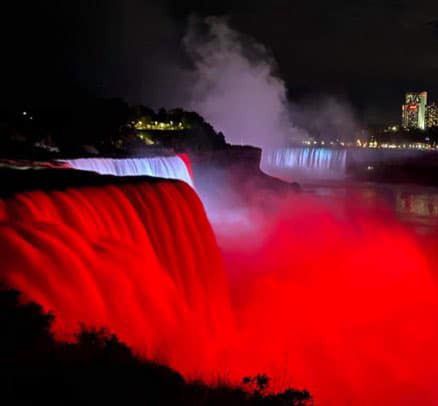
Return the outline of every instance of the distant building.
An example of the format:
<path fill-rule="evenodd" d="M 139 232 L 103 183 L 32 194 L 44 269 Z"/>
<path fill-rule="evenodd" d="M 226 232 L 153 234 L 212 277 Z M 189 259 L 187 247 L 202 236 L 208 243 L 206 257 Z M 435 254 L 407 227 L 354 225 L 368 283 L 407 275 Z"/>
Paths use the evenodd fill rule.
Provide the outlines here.
<path fill-rule="evenodd" d="M 438 104 L 434 103 L 431 104 L 427 106 L 426 122 L 427 128 L 434 127 L 438 127 Z"/>
<path fill-rule="evenodd" d="M 407 129 L 426 129 L 426 119 L 427 97 L 427 92 L 423 91 L 418 93 L 414 92 L 407 93 L 405 97 L 405 103 L 402 107 L 402 126 Z"/>

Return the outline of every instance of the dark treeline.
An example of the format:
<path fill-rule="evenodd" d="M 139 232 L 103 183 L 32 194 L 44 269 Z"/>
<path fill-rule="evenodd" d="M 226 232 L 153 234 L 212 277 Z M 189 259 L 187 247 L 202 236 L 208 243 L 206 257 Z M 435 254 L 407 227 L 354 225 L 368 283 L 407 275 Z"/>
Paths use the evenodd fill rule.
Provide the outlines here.
<path fill-rule="evenodd" d="M 165 406 L 170 405 L 267 405 L 279 406 L 292 405 L 303 406 L 311 403 L 311 398 L 308 392 L 291 390 L 275 395 L 268 395 L 269 378 L 263 375 L 243 378 L 242 383 L 248 390 L 223 386 L 217 387 L 210 387 L 200 383 L 188 383 L 177 373 L 168 368 L 138 359 L 130 350 L 113 335 L 104 330 L 91 330 L 82 329 L 74 343 L 63 343 L 55 341 L 51 333 L 52 315 L 44 313 L 38 305 L 20 303 L 19 292 L 3 289 L 0 292 L 0 323 L 2 330 L 0 337 L 0 404 L 9 405 L 23 404 L 68 405 L 99 405 L 107 403 L 129 405 L 136 404 Z"/>
<path fill-rule="evenodd" d="M 0 149 L 1 157 L 13 157 L 25 159 L 43 159 L 60 156 L 83 156 L 92 155 L 123 156 L 139 154 L 156 149 L 171 149 L 176 151 L 221 149 L 226 146 L 223 134 L 219 133 L 198 114 L 177 109 L 167 111 L 163 109 L 156 111 L 144 106 L 131 106 L 121 99 L 116 98 L 110 99 L 93 97 L 83 94 L 78 94 L 73 96 L 47 104 L 12 104 L 0 108 Z M 159 131 L 137 128 L 136 123 L 146 119 L 151 122 L 182 123 L 180 128 L 169 130 L 165 128 Z"/>

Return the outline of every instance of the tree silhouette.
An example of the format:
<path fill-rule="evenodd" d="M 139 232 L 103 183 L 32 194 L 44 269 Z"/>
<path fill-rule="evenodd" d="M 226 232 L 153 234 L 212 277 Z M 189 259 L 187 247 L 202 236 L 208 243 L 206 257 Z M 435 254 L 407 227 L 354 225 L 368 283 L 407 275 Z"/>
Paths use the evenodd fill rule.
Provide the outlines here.
<path fill-rule="evenodd" d="M 244 379 L 244 383 L 254 385 L 255 391 L 245 391 L 241 389 L 224 386 L 213 387 L 200 383 L 188 383 L 177 373 L 166 367 L 135 357 L 130 349 L 106 329 L 80 329 L 75 342 L 65 343 L 55 341 L 51 334 L 51 326 L 54 319 L 53 315 L 45 314 L 37 304 L 24 303 L 17 291 L 0 289 L 0 404 L 11 405 L 19 404 L 72 405 L 98 405 L 108 403 L 153 405 L 212 406 L 262 405 L 271 406 L 301 406 L 309 404 L 311 398 L 309 393 L 291 390 L 278 394 L 268 394 L 269 378 L 264 375 Z"/>

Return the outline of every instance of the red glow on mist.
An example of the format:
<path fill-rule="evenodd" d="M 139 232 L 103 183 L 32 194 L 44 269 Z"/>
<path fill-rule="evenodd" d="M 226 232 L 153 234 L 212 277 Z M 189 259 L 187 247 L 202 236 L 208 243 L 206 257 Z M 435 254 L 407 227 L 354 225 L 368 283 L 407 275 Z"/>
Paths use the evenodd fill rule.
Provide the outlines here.
<path fill-rule="evenodd" d="M 319 404 L 389 405 L 433 404 L 437 399 L 434 387 L 437 371 L 437 303 L 435 286 L 429 274 L 430 266 L 418 244 L 396 221 L 351 208 L 345 213 L 299 196 L 288 201 L 280 213 L 253 217 L 254 230 L 246 234 L 237 229 L 225 236 L 219 231 L 219 241 L 224 254 L 226 269 L 201 203 L 192 189 L 181 182 L 128 183 L 122 186 L 88 187 L 55 192 L 26 192 L 0 204 L 0 246 L 7 255 L 2 256 L 1 271 L 5 281 L 56 314 L 55 332 L 59 338 L 70 338 L 82 321 L 87 325 L 108 327 L 137 352 L 147 357 L 170 365 L 188 377 L 213 382 L 220 378 L 238 384 L 243 376 L 267 372 L 274 380 L 275 389 L 290 386 L 310 389 Z"/>
<path fill-rule="evenodd" d="M 238 325 L 243 325 L 244 341 L 252 345 L 248 359 L 253 355 L 254 369 L 267 370 L 281 382 L 282 377 L 295 386 L 309 388 L 320 404 L 389 405 L 407 405 L 414 401 L 419 404 L 434 404 L 438 398 L 434 383 L 438 374 L 438 352 L 434 344 L 438 338 L 438 311 L 436 286 L 430 273 L 430 266 L 421 248 L 410 234 L 386 211 L 334 206 L 302 196 L 296 196 L 285 202 L 282 210 L 274 214 L 253 213 L 254 227 L 251 231 L 230 234 L 222 229 L 219 234 L 232 280 L 234 306 L 238 315 Z"/>

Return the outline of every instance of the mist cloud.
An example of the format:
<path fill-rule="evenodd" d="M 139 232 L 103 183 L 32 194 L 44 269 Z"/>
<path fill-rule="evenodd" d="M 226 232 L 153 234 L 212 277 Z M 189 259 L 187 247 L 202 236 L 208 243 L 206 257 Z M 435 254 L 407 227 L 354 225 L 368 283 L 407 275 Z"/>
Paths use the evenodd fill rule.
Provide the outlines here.
<path fill-rule="evenodd" d="M 212 17 L 201 18 L 192 16 L 188 21 L 185 28 L 170 17 L 164 8 L 155 3 L 151 5 L 143 4 L 142 12 L 138 15 L 139 8 L 132 8 L 132 4 L 113 11 L 122 22 L 118 27 L 118 53 L 124 67 L 116 70 L 125 72 L 120 78 L 112 80 L 114 86 L 119 88 L 119 94 L 124 88 L 130 95 L 129 102 L 140 102 L 155 109 L 162 107 L 169 109 L 181 107 L 186 110 L 199 112 L 217 131 L 223 132 L 227 141 L 232 144 L 257 146 L 263 148 L 279 148 L 298 143 L 310 137 L 317 139 L 353 139 L 359 128 L 354 112 L 347 103 L 338 97 L 320 95 L 302 100 L 298 103 L 288 100 L 285 82 L 278 76 L 276 61 L 265 46 L 232 28 L 226 18 Z M 154 23 L 145 27 L 141 22 L 143 15 L 153 16 Z"/>
<path fill-rule="evenodd" d="M 361 127 L 352 108 L 346 101 L 334 96 L 318 96 L 320 97 L 308 98 L 292 105 L 292 117 L 294 121 L 298 126 L 302 126 L 314 139 L 321 140 L 337 140 L 346 142 L 355 140 L 361 132 Z"/>
<path fill-rule="evenodd" d="M 193 63 L 194 69 L 193 75 L 194 81 L 190 99 L 187 107 L 198 112 L 218 130 L 223 132 L 228 142 L 235 144 L 248 144 L 261 147 L 284 145 L 288 140 L 302 138 L 302 132 L 295 128 L 290 120 L 285 83 L 275 75 L 275 64 L 265 47 L 231 29 L 225 19 L 210 17 L 203 20 L 192 18 L 189 24 L 189 28 L 183 40 L 185 48 Z"/>

